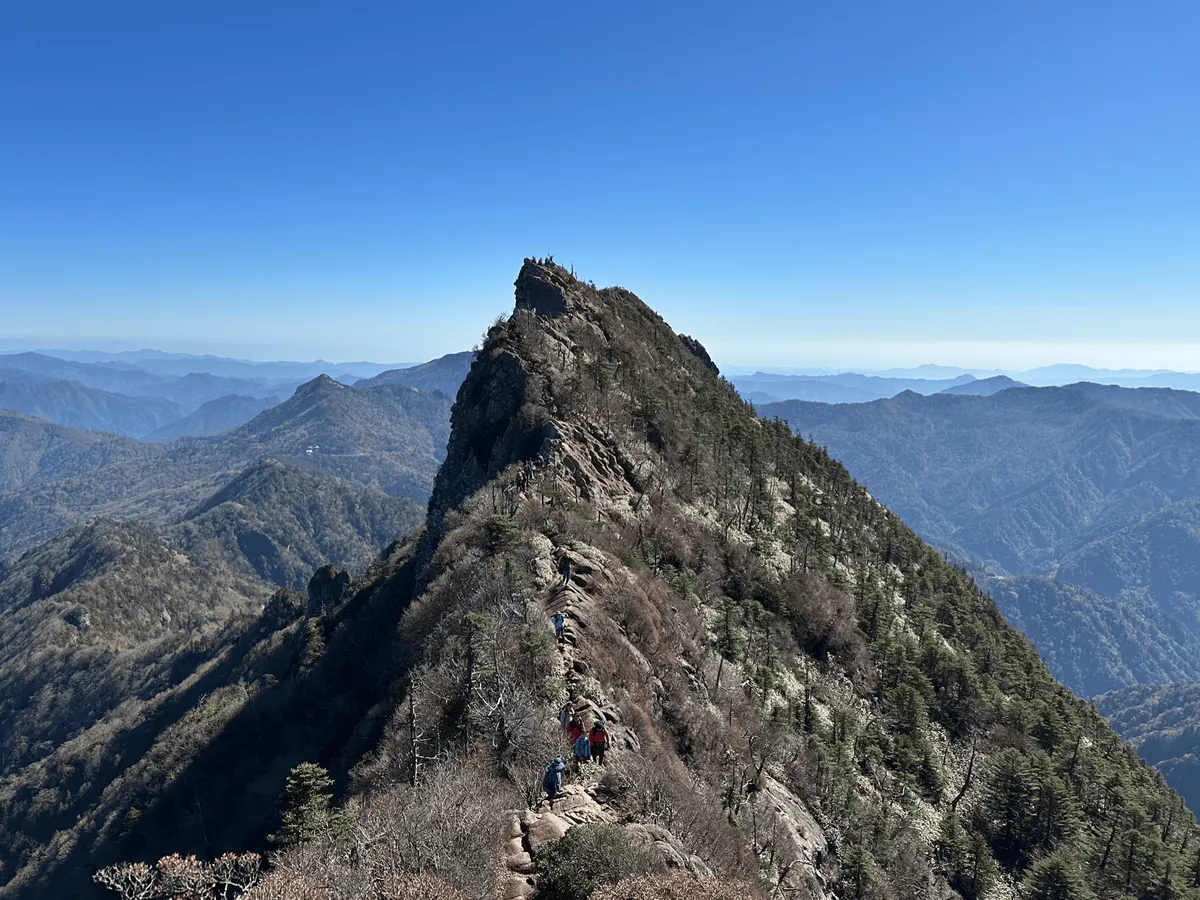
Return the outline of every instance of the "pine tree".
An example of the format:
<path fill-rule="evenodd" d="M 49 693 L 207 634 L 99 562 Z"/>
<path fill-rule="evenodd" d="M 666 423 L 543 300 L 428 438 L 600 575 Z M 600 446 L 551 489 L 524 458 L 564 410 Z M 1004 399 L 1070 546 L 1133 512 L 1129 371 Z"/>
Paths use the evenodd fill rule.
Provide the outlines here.
<path fill-rule="evenodd" d="M 343 826 L 345 819 L 341 811 L 332 808 L 332 781 L 325 768 L 315 763 L 305 762 L 294 767 L 289 775 L 281 801 L 281 828 L 270 838 L 278 847 L 289 847 L 312 839 L 330 830 L 339 831 Z"/>
<path fill-rule="evenodd" d="M 1010 867 L 1022 864 L 1026 858 L 1035 834 L 1036 821 L 1034 816 L 1035 780 L 1028 758 L 1012 748 L 1007 748 L 994 755 L 990 766 L 980 810 L 996 856 L 1001 862 Z"/>
<path fill-rule="evenodd" d="M 952 812 L 943 821 L 937 844 L 937 853 L 950 885 L 967 900 L 977 900 L 987 894 L 995 882 L 997 867 L 986 838 L 977 832 L 965 830 L 959 816 Z"/>
<path fill-rule="evenodd" d="M 1063 850 L 1037 861 L 1033 866 L 1024 882 L 1026 900 L 1089 900 L 1093 896 L 1077 866 Z"/>

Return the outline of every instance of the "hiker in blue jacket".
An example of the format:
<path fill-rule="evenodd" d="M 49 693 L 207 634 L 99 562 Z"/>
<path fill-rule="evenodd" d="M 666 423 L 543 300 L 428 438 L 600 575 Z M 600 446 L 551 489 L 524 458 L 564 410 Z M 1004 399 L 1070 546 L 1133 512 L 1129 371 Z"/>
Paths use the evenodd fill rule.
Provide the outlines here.
<path fill-rule="evenodd" d="M 564 631 L 566 619 L 570 618 L 569 613 L 563 611 L 555 614 L 552 618 L 552 622 L 554 626 L 558 643 L 562 645 L 565 641 Z"/>
<path fill-rule="evenodd" d="M 557 756 L 552 762 L 546 770 L 543 780 L 543 787 L 549 799 L 553 799 L 561 793 L 563 773 L 566 769 L 566 765 L 561 756 Z"/>
<path fill-rule="evenodd" d="M 574 747 L 575 756 L 577 761 L 582 762 L 590 761 L 591 755 L 590 739 L 588 733 L 584 732 L 575 740 Z"/>

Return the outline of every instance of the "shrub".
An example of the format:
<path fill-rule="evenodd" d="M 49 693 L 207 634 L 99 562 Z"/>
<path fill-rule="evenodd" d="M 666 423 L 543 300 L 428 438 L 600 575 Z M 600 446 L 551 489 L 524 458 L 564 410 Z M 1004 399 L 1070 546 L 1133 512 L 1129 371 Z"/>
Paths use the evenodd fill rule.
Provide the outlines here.
<path fill-rule="evenodd" d="M 650 852 L 636 846 L 623 828 L 613 825 L 589 825 L 572 828 L 564 837 L 537 850 L 535 860 L 539 878 L 536 896 L 539 900 L 586 900 L 598 887 L 617 883 L 624 879 L 653 872 L 658 864 Z"/>
<path fill-rule="evenodd" d="M 467 895 L 437 878 L 427 875 L 397 877 L 380 886 L 378 893 L 379 900 L 467 900 Z"/>
<path fill-rule="evenodd" d="M 719 879 L 700 878 L 680 872 L 670 874 L 645 876 L 624 880 L 616 884 L 602 887 L 591 895 L 591 900 L 754 900 L 765 896 L 761 890 L 744 882 L 736 882 Z"/>

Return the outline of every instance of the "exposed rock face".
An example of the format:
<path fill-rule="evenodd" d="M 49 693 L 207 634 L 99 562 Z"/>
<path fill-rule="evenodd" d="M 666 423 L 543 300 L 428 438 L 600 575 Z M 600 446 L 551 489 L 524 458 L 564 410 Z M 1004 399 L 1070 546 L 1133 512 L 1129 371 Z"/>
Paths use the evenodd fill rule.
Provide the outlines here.
<path fill-rule="evenodd" d="M 700 341 L 688 335 L 680 335 L 681 342 L 695 355 L 702 360 L 709 369 L 715 374 L 720 374 L 718 368 L 711 358 L 706 349 Z"/>
<path fill-rule="evenodd" d="M 551 442 L 557 435 L 557 429 L 548 421 L 530 421 L 519 415 L 526 400 L 527 378 L 520 359 L 511 353 L 502 350 L 490 356 L 478 358 L 460 389 L 459 398 L 452 412 L 452 430 L 445 463 L 439 471 L 429 505 L 427 519 L 431 545 L 440 539 L 446 514 L 513 462 L 530 461 L 549 454 Z"/>
<path fill-rule="evenodd" d="M 526 259 L 515 283 L 515 304 L 517 309 L 527 309 L 541 316 L 551 317 L 563 315 L 575 310 L 581 298 L 574 289 L 574 279 L 568 278 L 562 270 L 552 264 L 546 264 L 534 259 Z"/>
<path fill-rule="evenodd" d="M 765 773 L 761 778 L 754 800 L 775 839 L 781 888 L 798 891 L 807 890 L 813 897 L 819 893 L 816 880 L 816 874 L 828 848 L 827 840 L 822 828 L 802 802 L 783 785 Z"/>
<path fill-rule="evenodd" d="M 479 353 L 461 387 L 452 413 L 451 435 L 444 464 L 439 471 L 429 505 L 427 546 L 433 547 L 442 536 L 446 514 L 513 463 L 545 463 L 551 460 L 562 437 L 557 426 L 530 391 L 536 391 L 520 356 L 505 347 L 511 340 L 501 325 L 489 334 L 489 347 Z M 576 281 L 558 267 L 527 259 L 515 284 L 516 308 L 540 316 L 561 317 L 586 308 Z"/>
<path fill-rule="evenodd" d="M 315 572 L 308 585 L 308 608 L 307 613 L 308 617 L 318 616 L 337 605 L 345 595 L 351 581 L 349 573 L 345 571 L 340 571 L 331 565 L 326 565 Z"/>

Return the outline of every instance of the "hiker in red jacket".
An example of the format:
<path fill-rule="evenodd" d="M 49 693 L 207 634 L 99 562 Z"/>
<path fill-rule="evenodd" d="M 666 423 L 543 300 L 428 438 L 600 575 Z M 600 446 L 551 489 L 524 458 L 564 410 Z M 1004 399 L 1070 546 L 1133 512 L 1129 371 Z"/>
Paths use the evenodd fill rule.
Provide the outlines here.
<path fill-rule="evenodd" d="M 611 743 L 611 739 L 602 718 L 598 718 L 589 733 L 592 757 L 598 763 L 603 765 L 605 754 Z"/>
<path fill-rule="evenodd" d="M 573 716 L 567 730 L 567 739 L 570 744 L 574 745 L 578 738 L 586 732 L 582 721 L 578 716 Z"/>

